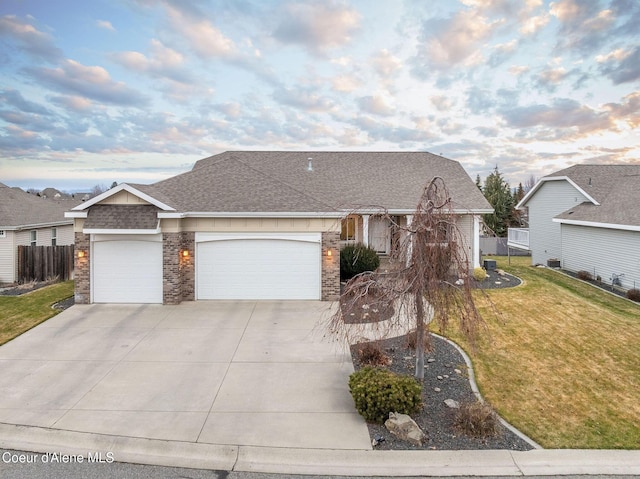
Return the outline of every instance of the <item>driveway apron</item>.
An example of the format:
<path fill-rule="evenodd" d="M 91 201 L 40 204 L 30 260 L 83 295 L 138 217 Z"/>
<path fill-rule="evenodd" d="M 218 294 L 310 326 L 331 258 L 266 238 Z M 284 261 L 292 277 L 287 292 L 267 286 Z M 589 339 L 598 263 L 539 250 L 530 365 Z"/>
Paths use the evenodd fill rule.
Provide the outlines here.
<path fill-rule="evenodd" d="M 353 370 L 347 346 L 326 336 L 322 324 L 335 305 L 318 301 L 244 302 L 202 301 L 173 306 L 153 305 L 76 305 L 8 343 L 0 347 L 0 423 L 16 424 L 120 436 L 213 444 L 320 449 L 371 449 L 366 425 L 355 410 L 348 389 L 348 376 Z"/>

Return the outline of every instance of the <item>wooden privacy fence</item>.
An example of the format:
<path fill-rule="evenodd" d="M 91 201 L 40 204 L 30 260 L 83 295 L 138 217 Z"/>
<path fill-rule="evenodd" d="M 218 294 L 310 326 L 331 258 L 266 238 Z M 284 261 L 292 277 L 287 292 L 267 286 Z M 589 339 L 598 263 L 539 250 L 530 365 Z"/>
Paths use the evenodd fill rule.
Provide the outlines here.
<path fill-rule="evenodd" d="M 18 279 L 20 282 L 37 281 L 45 281 L 56 277 L 63 281 L 71 279 L 74 267 L 74 245 L 64 245 L 62 246 L 18 246 Z"/>

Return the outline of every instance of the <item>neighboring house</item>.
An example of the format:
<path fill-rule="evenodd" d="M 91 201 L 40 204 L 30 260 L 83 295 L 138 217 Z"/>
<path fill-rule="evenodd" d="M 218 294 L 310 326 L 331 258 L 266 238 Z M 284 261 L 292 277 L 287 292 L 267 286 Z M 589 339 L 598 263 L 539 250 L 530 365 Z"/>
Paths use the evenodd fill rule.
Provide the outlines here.
<path fill-rule="evenodd" d="M 383 207 L 403 225 L 409 221 L 428 182 L 435 176 L 441 176 L 449 189 L 464 237 L 470 268 L 480 264 L 478 241 L 481 214 L 493 211 L 481 193 L 458 162 L 428 153 L 338 152 L 239 152 L 227 152 L 198 161 L 190 171 L 151 185 L 121 184 L 73 209 L 67 215 L 75 219 L 76 259 L 76 303 L 123 302 L 176 304 L 184 300 L 222 299 L 299 299 L 336 300 L 339 294 L 339 247 L 348 242 L 360 241 L 370 245 L 382 255 L 389 253 L 394 236 L 391 225 L 379 215 Z"/>
<path fill-rule="evenodd" d="M 8 187 L 0 182 L 0 283 L 13 283 L 19 281 L 18 275 L 17 250 L 19 245 L 34 245 L 38 246 L 55 245 L 74 245 L 73 223 L 72 219 L 65 218 L 65 212 L 77 205 L 78 201 L 62 199 L 51 199 L 28 193 L 16 187 Z"/>
<path fill-rule="evenodd" d="M 529 230 L 515 229 L 509 233 L 511 246 L 531 249 L 533 264 L 547 264 L 548 260 L 558 259 L 562 268 L 571 271 L 586 271 L 606 282 L 616 281 L 624 288 L 640 287 L 640 165 L 577 165 L 543 177 L 516 207 L 529 209 Z"/>

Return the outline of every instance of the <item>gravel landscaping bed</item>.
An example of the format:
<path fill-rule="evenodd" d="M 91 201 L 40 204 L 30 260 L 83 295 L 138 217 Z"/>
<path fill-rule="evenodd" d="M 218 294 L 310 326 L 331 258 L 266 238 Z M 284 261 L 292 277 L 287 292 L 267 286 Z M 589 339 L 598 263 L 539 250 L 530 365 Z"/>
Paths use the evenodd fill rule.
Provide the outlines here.
<path fill-rule="evenodd" d="M 482 438 L 470 437 L 455 428 L 454 421 L 457 410 L 446 405 L 444 400 L 451 399 L 462 405 L 476 402 L 477 398 L 472 389 L 468 376 L 468 370 L 464 359 L 456 347 L 440 337 L 431 335 L 431 350 L 425 353 L 425 376 L 422 389 L 422 408 L 411 416 L 428 438 L 421 447 L 395 438 L 382 424 L 368 423 L 369 434 L 375 449 L 386 450 L 454 450 L 487 449 L 529 450 L 535 447 L 499 423 L 497 435 Z M 415 368 L 415 351 L 409 347 L 406 335 L 375 342 L 390 359 L 390 364 L 384 367 L 396 373 L 413 376 Z M 497 289 L 514 287 L 522 284 L 520 279 L 501 270 L 487 271 L 488 277 L 483 281 L 477 282 L 472 286 L 483 289 Z M 354 367 L 357 371 L 363 366 L 359 361 L 358 351 L 363 344 L 351 346 L 351 353 Z M 366 317 L 348 318 L 347 323 L 372 322 L 371 314 Z"/>
<path fill-rule="evenodd" d="M 387 431 L 384 425 L 367 423 L 371 441 L 383 439 L 375 448 L 382 450 L 453 450 L 488 449 L 531 450 L 533 446 L 500 424 L 498 433 L 495 437 L 475 438 L 466 436 L 455 429 L 454 424 L 455 409 L 449 408 L 444 401 L 449 398 L 461 403 L 477 401 L 467 377 L 467 368 L 464 359 L 455 347 L 441 338 L 431 335 L 432 350 L 425 354 L 425 377 L 422 390 L 422 409 L 411 416 L 427 436 L 426 442 L 420 447 L 397 439 Z M 406 336 L 378 341 L 382 349 L 393 361 L 386 367 L 394 372 L 413 376 L 415 366 L 415 352 L 407 347 Z M 351 347 L 352 357 L 355 369 L 361 369 L 357 354 L 358 344 Z"/>

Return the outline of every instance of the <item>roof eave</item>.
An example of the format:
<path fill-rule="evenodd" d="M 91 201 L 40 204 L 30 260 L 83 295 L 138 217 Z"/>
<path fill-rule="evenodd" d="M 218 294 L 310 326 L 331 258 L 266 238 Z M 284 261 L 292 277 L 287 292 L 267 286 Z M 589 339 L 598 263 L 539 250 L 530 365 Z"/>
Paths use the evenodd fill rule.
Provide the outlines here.
<path fill-rule="evenodd" d="M 0 230 L 11 231 L 17 231 L 29 229 L 34 229 L 50 227 L 65 226 L 69 226 L 73 225 L 73 221 L 63 220 L 58 221 L 48 222 L 43 223 L 25 224 L 26 225 L 4 226 L 0 227 Z"/>
<path fill-rule="evenodd" d="M 108 234 L 112 235 L 116 234 L 125 235 L 152 235 L 161 233 L 161 229 L 158 227 L 153 229 L 100 229 L 96 228 L 92 229 L 83 229 L 83 234 Z"/>
<path fill-rule="evenodd" d="M 254 212 L 203 212 L 193 211 L 191 212 L 158 212 L 158 218 L 162 219 L 181 218 L 199 218 L 216 217 L 239 218 L 253 218 L 257 217 L 278 218 L 307 218 L 311 217 L 324 218 L 341 218 L 345 214 L 341 212 Z"/>
<path fill-rule="evenodd" d="M 636 231 L 640 232 L 640 225 L 629 225 L 609 223 L 605 223 L 593 221 L 583 220 L 577 220 L 561 218 L 553 218 L 552 221 L 556 223 L 572 225 L 581 226 L 586 226 L 599 228 L 614 229 L 628 231 Z"/>

